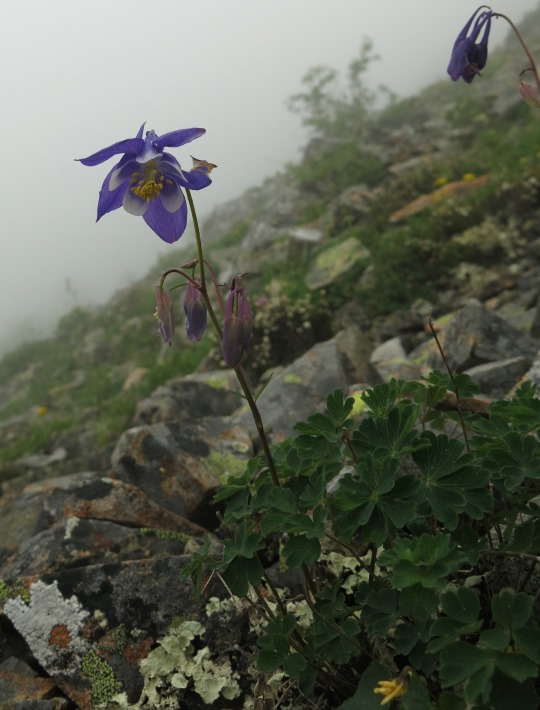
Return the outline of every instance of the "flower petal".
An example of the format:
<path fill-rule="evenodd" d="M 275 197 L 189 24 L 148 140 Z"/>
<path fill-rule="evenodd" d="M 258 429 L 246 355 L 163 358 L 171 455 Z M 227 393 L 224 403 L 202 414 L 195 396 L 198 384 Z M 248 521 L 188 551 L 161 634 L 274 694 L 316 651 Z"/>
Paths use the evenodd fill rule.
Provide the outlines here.
<path fill-rule="evenodd" d="M 211 184 L 212 180 L 206 172 L 201 170 L 191 170 L 191 171 L 183 173 L 186 179 L 185 183 L 182 185 L 191 190 L 199 190 L 204 188 Z"/>
<path fill-rule="evenodd" d="M 162 203 L 164 207 L 168 212 L 173 213 L 179 209 L 184 201 L 184 196 L 181 190 L 175 182 L 168 184 L 165 182 L 158 198 Z"/>
<path fill-rule="evenodd" d="M 113 169 L 110 180 L 109 189 L 114 190 L 120 185 L 124 183 L 127 180 L 132 178 L 135 172 L 140 172 L 141 165 L 129 156 L 125 156 Z"/>
<path fill-rule="evenodd" d="M 178 147 L 194 140 L 205 134 L 206 130 L 202 128 L 192 128 L 188 129 L 183 129 L 167 133 L 156 138 L 153 142 L 154 147 L 158 152 L 162 152 L 164 147 Z"/>
<path fill-rule="evenodd" d="M 150 203 L 134 194 L 130 189 L 126 189 L 123 198 L 123 208 L 130 214 L 137 216 L 143 216 L 147 211 L 149 209 Z"/>
<path fill-rule="evenodd" d="M 187 205 L 185 199 L 182 203 L 181 207 L 175 212 L 171 213 L 166 210 L 159 199 L 151 200 L 148 208 L 143 217 L 148 226 L 163 240 L 168 243 L 174 243 L 181 237 L 185 230 L 187 221 Z"/>
<path fill-rule="evenodd" d="M 122 140 L 83 159 L 78 159 L 78 161 L 87 166 L 94 166 L 104 162 L 114 155 L 122 153 L 135 156 L 144 146 L 144 142 L 141 138 L 137 137 L 135 138 Z"/>
<path fill-rule="evenodd" d="M 111 177 L 113 173 L 117 172 L 121 163 L 119 163 L 113 167 L 106 177 L 102 185 L 99 195 L 97 210 L 97 222 L 107 213 L 119 208 L 122 204 L 124 198 L 124 194 L 127 186 L 126 184 L 118 184 L 115 188 L 111 188 Z"/>

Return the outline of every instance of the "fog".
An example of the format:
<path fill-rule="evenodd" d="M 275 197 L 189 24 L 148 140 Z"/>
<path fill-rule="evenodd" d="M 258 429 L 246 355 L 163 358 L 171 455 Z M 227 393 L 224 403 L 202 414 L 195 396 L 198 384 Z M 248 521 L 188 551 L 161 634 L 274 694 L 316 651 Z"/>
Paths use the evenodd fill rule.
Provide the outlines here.
<path fill-rule="evenodd" d="M 0 118 L 3 158 L 0 179 L 2 257 L 0 263 L 0 351 L 13 348 L 19 341 L 49 332 L 58 316 L 77 304 L 104 303 L 117 288 L 146 273 L 158 255 L 168 251 L 173 259 L 176 247 L 163 243 L 143 222 L 119 209 L 95 223 L 97 196 L 103 180 L 114 161 L 90 168 L 73 161 L 119 140 L 133 137 L 143 120 L 159 134 L 182 128 L 203 126 L 208 133 L 190 145 L 171 151 L 188 168 L 191 154 L 217 164 L 213 185 L 195 195 L 200 216 L 280 170 L 287 162 L 298 158 L 308 138 L 299 118 L 286 109 L 286 98 L 300 90 L 302 75 L 313 65 L 326 64 L 343 71 L 357 53 L 364 37 L 370 37 L 381 59 L 369 67 L 368 84 L 374 88 L 383 83 L 400 96 L 411 95 L 424 85 L 446 77 L 446 68 L 455 36 L 478 5 L 478 0 L 257 0 L 162 0 L 152 3 L 135 0 L 17 0 L 2 0 L 0 7 Z M 536 7 L 539 0 L 506 0 L 492 6 L 519 23 L 525 12 Z M 490 48 L 506 37 L 508 25 L 497 21 L 492 28 Z"/>

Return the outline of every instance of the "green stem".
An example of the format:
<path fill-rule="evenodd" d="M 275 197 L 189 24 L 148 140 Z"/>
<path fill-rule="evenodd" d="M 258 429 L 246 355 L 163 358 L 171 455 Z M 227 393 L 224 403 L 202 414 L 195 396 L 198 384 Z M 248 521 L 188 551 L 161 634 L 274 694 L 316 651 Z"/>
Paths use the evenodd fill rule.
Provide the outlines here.
<path fill-rule="evenodd" d="M 253 417 L 274 485 L 280 486 L 279 479 L 266 434 L 264 428 L 263 422 L 254 397 L 247 381 L 241 365 L 234 369 Z M 202 240 L 195 208 L 192 196 L 190 190 L 186 188 L 186 192 L 194 226 L 199 261 L 200 281 L 200 290 L 213 323 L 221 340 L 223 334 L 221 326 L 213 308 L 206 286 L 205 273 L 205 262 L 203 254 Z"/>
<path fill-rule="evenodd" d="M 202 243 L 198 221 L 192 196 L 190 190 L 186 188 L 186 192 L 190 209 L 194 227 L 198 254 L 201 286 L 201 291 L 206 292 L 206 286 Z"/>
<path fill-rule="evenodd" d="M 240 365 L 234 368 L 238 380 L 241 386 L 251 411 L 257 430 L 274 486 L 280 487 L 279 479 L 263 424 L 262 418 L 255 399 L 251 391 L 243 370 L 242 366 Z"/>

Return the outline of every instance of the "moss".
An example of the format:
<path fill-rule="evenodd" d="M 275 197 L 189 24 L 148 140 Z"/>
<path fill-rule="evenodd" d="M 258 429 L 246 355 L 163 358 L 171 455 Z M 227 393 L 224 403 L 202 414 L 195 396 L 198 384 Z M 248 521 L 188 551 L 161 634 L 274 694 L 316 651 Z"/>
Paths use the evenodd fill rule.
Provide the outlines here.
<path fill-rule="evenodd" d="M 143 536 L 148 535 L 152 535 L 162 540 L 176 540 L 180 542 L 185 543 L 190 539 L 190 536 L 185 534 L 174 531 L 164 529 L 142 528 L 139 530 L 139 534 Z"/>
<path fill-rule="evenodd" d="M 30 601 L 30 591 L 24 586 L 24 582 L 22 580 L 18 580 L 12 585 L 6 584 L 4 580 L 0 579 L 0 602 L 8 599 L 12 599 L 19 597 L 28 605 Z"/>
<path fill-rule="evenodd" d="M 115 678 L 112 667 L 94 651 L 90 650 L 82 659 L 82 672 L 90 678 L 92 686 L 91 693 L 92 697 L 92 701 L 95 706 L 107 705 L 112 699 L 116 695 L 122 692 L 122 683 Z"/>

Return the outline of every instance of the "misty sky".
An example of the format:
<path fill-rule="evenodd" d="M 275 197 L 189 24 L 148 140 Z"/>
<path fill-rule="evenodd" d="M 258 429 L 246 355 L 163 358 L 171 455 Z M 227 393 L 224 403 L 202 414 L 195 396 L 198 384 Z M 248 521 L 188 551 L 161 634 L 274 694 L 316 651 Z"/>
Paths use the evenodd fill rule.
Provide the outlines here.
<path fill-rule="evenodd" d="M 143 120 L 158 133 L 200 125 L 208 134 L 188 146 L 172 150 L 183 165 L 190 168 L 190 154 L 217 164 L 213 185 L 194 195 L 200 215 L 278 171 L 286 162 L 298 157 L 307 137 L 298 117 L 288 112 L 284 101 L 298 90 L 306 69 L 324 63 L 343 71 L 358 51 L 363 37 L 371 38 L 381 59 L 369 70 L 369 86 L 386 85 L 399 95 L 408 95 L 432 81 L 445 78 L 451 46 L 459 30 L 478 5 L 478 0 L 209 0 L 161 0 L 152 4 L 141 0 L 1 0 L 0 5 L 0 82 L 3 167 L 0 176 L 2 209 L 0 277 L 0 351 L 25 335 L 30 338 L 74 305 L 74 295 L 65 290 L 68 277 L 79 303 L 103 303 L 119 286 L 146 273 L 158 254 L 168 251 L 173 259 L 175 248 L 163 243 L 143 222 L 120 209 L 95 223 L 98 190 L 114 160 L 91 169 L 73 161 L 119 140 L 133 137 Z M 510 15 L 518 24 L 525 12 L 537 6 L 539 0 L 502 0 L 492 8 Z M 493 46 L 507 34 L 507 24 L 496 22 L 489 43 Z"/>

